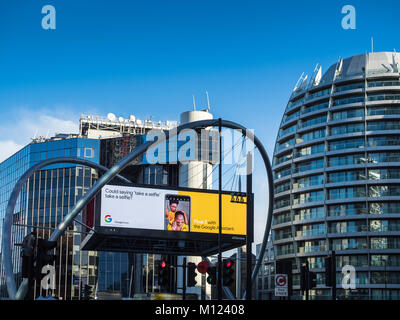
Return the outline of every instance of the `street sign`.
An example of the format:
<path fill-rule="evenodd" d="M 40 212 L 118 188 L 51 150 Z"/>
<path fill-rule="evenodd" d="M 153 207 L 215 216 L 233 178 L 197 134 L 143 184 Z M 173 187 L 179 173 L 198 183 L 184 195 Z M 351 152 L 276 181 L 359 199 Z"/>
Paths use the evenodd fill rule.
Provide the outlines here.
<path fill-rule="evenodd" d="M 202 262 L 198 263 L 197 268 L 198 272 L 202 274 L 205 274 L 208 270 L 210 266 L 208 262 L 206 261 L 200 261 Z"/>
<path fill-rule="evenodd" d="M 288 295 L 288 275 L 286 274 L 276 274 L 275 277 L 275 296 L 287 297 Z"/>

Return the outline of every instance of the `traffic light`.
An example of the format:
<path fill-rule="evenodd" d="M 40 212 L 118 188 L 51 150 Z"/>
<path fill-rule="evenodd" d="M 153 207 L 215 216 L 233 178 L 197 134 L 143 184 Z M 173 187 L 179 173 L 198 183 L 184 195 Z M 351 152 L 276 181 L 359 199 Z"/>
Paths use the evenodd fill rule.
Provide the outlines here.
<path fill-rule="evenodd" d="M 190 261 L 187 265 L 187 271 L 188 269 L 187 278 L 187 287 L 192 287 L 196 285 L 197 284 L 196 277 L 197 276 L 196 269 L 197 267 L 195 263 L 191 262 Z"/>
<path fill-rule="evenodd" d="M 332 257 L 330 256 L 326 257 L 325 258 L 325 285 L 328 286 L 332 287 L 334 282 L 332 270 Z"/>
<path fill-rule="evenodd" d="M 36 238 L 34 233 L 33 232 L 24 237 L 22 244 L 21 257 L 22 255 L 22 267 L 21 274 L 22 278 L 27 278 L 30 280 L 32 280 L 34 276 L 34 255 L 36 247 Z"/>
<path fill-rule="evenodd" d="M 167 288 L 169 284 L 169 267 L 168 262 L 164 259 L 163 258 L 160 262 L 159 266 L 158 277 L 158 283 L 161 288 Z"/>
<path fill-rule="evenodd" d="M 316 273 L 314 272 L 309 271 L 308 266 L 309 265 L 302 265 L 300 271 L 301 272 L 300 277 L 300 288 L 302 291 L 306 291 L 315 288 L 317 284 L 316 275 Z"/>
<path fill-rule="evenodd" d="M 42 272 L 43 267 L 54 262 L 56 258 L 56 256 L 47 252 L 52 249 L 53 249 L 57 246 L 57 242 L 55 241 L 50 241 L 42 239 L 38 239 L 37 245 L 36 256 L 35 278 L 39 281 L 45 276 Z"/>
<path fill-rule="evenodd" d="M 316 273 L 314 272 L 310 272 L 309 270 L 308 275 L 307 284 L 308 290 L 315 288 L 317 284 Z"/>
<path fill-rule="evenodd" d="M 232 284 L 234 281 L 235 274 L 234 269 L 234 261 L 230 259 L 224 259 L 223 262 L 223 284 L 224 286 L 228 286 Z"/>
<path fill-rule="evenodd" d="M 92 293 L 92 286 L 85 284 L 83 292 L 83 299 L 86 300 L 90 300 Z"/>
<path fill-rule="evenodd" d="M 307 286 L 307 277 L 308 269 L 306 265 L 301 265 L 300 272 L 300 290 L 304 292 L 305 291 L 308 289 Z"/>
<path fill-rule="evenodd" d="M 208 284 L 213 285 L 215 285 L 217 281 L 216 272 L 217 272 L 216 267 L 212 266 L 211 265 L 207 271 L 207 273 L 208 275 L 206 280 Z"/>

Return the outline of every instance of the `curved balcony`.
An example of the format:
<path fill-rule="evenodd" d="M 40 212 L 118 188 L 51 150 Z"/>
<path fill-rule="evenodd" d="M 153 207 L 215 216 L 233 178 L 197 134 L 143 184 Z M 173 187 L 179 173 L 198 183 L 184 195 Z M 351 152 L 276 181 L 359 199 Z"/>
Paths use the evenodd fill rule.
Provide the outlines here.
<path fill-rule="evenodd" d="M 294 136 L 296 134 L 296 130 L 291 132 L 290 132 L 283 135 L 277 138 L 277 142 L 280 143 L 280 142 L 285 140 L 292 136 Z"/>
<path fill-rule="evenodd" d="M 323 100 L 329 100 L 331 95 L 329 92 L 319 96 L 312 96 L 311 98 L 307 97 L 307 98 L 303 104 L 306 106 L 308 106 L 319 102 Z M 330 91 L 330 89 L 328 90 Z"/>
<path fill-rule="evenodd" d="M 284 161 L 280 163 L 275 164 L 272 168 L 273 171 L 275 171 L 287 166 L 291 167 L 290 166 L 292 161 L 292 158 L 289 159 Z"/>
<path fill-rule="evenodd" d="M 292 175 L 292 177 L 298 179 L 296 178 L 301 178 L 305 177 L 309 175 L 315 175 L 320 174 L 324 172 L 324 168 L 320 168 L 316 169 L 300 172 Z"/>
<path fill-rule="evenodd" d="M 333 82 L 336 85 L 343 85 L 347 83 L 349 83 L 349 84 L 355 81 L 356 80 L 360 80 L 364 81 L 364 73 L 358 73 L 360 74 L 349 76 L 344 76 L 342 75 L 337 77 Z"/>
<path fill-rule="evenodd" d="M 287 118 L 282 120 L 281 127 L 282 128 L 286 128 L 286 127 L 291 125 L 298 121 L 300 117 L 300 114 L 297 115 L 293 114 L 292 114 L 287 117 Z"/>
<path fill-rule="evenodd" d="M 303 155 L 303 154 L 298 152 L 298 153 L 295 154 L 293 161 L 293 163 L 299 163 L 308 160 L 312 160 L 316 158 L 320 158 L 324 156 L 324 152 L 320 152 L 313 154 L 309 154 Z"/>
<path fill-rule="evenodd" d="M 340 91 L 334 91 L 332 94 L 332 98 L 338 98 L 338 97 L 350 95 L 355 94 L 363 94 L 365 92 L 365 88 L 363 87 L 361 88 L 356 88 Z"/>
<path fill-rule="evenodd" d="M 365 131 L 360 131 L 358 132 L 352 132 L 339 134 L 331 135 L 327 136 L 326 139 L 328 141 L 332 141 L 349 138 L 355 138 L 364 137 L 365 135 Z"/>
<path fill-rule="evenodd" d="M 354 102 L 345 104 L 337 105 L 333 105 L 330 107 L 330 111 L 332 112 L 346 109 L 359 108 L 364 107 L 365 103 L 366 102 Z"/>
<path fill-rule="evenodd" d="M 363 122 L 365 121 L 365 117 L 354 117 L 350 118 L 340 119 L 330 120 L 329 119 L 328 124 L 330 127 L 335 125 L 346 124 L 356 123 Z"/>

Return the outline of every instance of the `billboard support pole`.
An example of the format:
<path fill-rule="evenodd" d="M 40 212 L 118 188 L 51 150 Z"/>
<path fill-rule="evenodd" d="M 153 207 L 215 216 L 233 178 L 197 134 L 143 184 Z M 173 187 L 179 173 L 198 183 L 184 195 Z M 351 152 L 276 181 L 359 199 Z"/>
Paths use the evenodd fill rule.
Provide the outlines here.
<path fill-rule="evenodd" d="M 218 244 L 218 275 L 217 280 L 218 278 L 217 291 L 217 299 L 222 301 L 222 285 L 223 271 L 222 273 L 223 268 L 222 263 L 222 245 L 221 243 L 222 225 L 222 171 L 222 120 L 220 117 L 218 120 L 219 142 L 219 179 L 218 197 L 219 195 L 219 221 Z"/>
<path fill-rule="evenodd" d="M 251 279 L 252 277 L 251 273 L 252 267 L 252 254 L 253 230 L 254 226 L 253 221 L 253 210 L 252 187 L 252 156 L 251 152 L 248 152 L 247 157 L 246 163 L 247 167 L 247 182 L 246 180 L 247 188 L 246 192 L 247 194 L 247 205 L 246 238 L 246 287 L 247 297 L 246 295 L 247 300 L 252 300 L 252 283 Z"/>

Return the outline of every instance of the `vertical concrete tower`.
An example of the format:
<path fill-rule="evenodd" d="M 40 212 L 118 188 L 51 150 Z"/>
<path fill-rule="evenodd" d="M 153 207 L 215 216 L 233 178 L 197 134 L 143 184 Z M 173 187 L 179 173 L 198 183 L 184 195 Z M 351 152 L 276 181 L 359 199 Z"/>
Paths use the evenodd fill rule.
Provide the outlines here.
<path fill-rule="evenodd" d="M 212 164 L 206 161 L 193 160 L 187 163 L 181 163 L 179 167 L 179 186 L 193 188 L 202 188 L 207 189 L 212 187 Z M 206 110 L 200 111 L 186 111 L 180 115 L 180 124 L 184 124 L 197 121 L 213 119 L 213 115 Z M 201 296 L 202 277 L 199 273 L 196 279 L 197 283 L 196 287 L 187 288 L 187 293 L 195 293 Z M 197 264 L 203 259 L 200 257 L 187 257 L 187 262 L 192 262 Z M 211 297 L 211 286 L 203 282 L 206 289 L 206 296 Z M 182 275 L 178 274 L 178 288 L 181 287 L 181 283 L 179 283 L 182 279 Z M 183 256 L 178 258 L 180 264 L 183 260 Z M 201 141 L 198 145 L 201 147 Z"/>
<path fill-rule="evenodd" d="M 212 179 L 211 172 L 212 168 L 211 164 L 205 161 L 199 161 L 195 160 L 189 162 L 185 164 L 180 164 L 179 171 L 179 185 L 183 187 L 196 188 L 202 188 L 206 189 L 211 187 Z M 206 110 L 202 111 L 189 111 L 185 112 L 180 115 L 180 124 L 184 124 L 197 121 L 213 119 L 213 115 Z"/>

